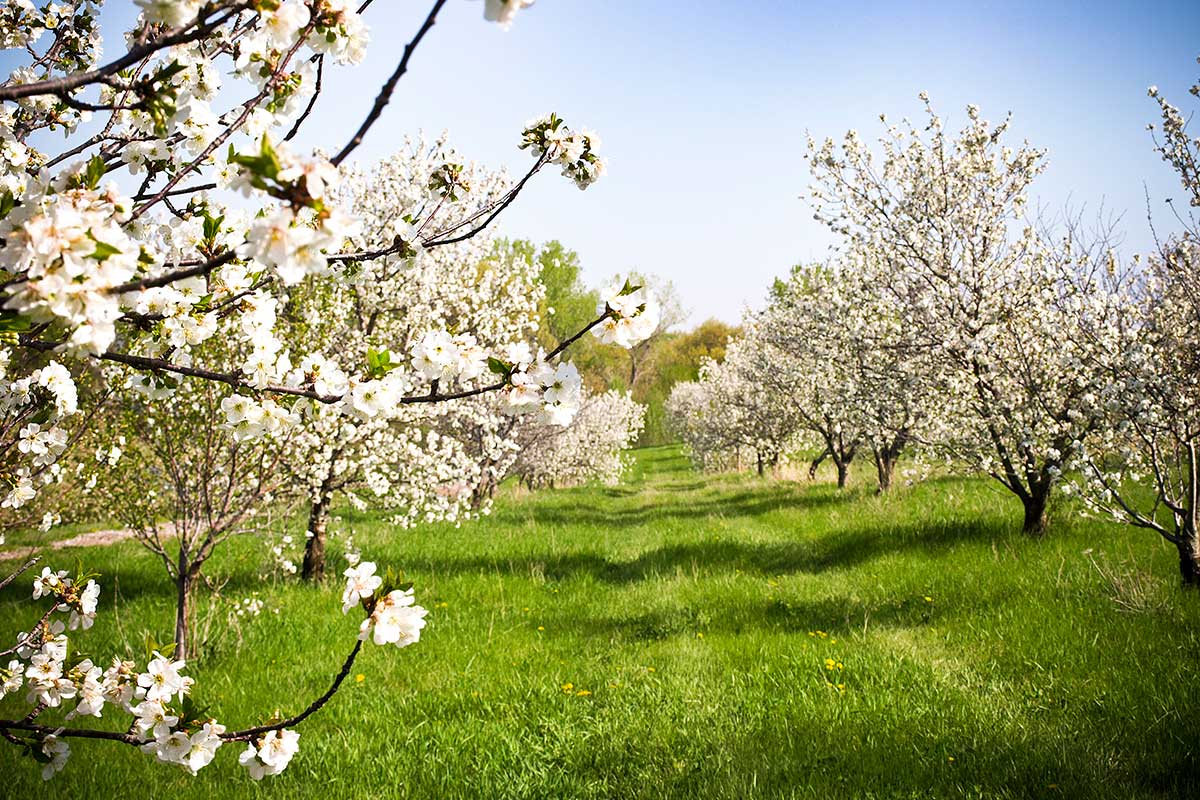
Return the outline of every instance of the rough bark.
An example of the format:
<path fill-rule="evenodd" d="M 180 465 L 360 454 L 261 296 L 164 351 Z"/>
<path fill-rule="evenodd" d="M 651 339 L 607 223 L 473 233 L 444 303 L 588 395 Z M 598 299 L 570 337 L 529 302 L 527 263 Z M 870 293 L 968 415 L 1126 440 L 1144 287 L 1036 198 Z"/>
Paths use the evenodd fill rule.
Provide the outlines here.
<path fill-rule="evenodd" d="M 849 461 L 843 460 L 839 458 L 835 458 L 835 464 L 837 472 L 837 487 L 840 489 L 844 489 L 846 485 L 848 475 Z"/>
<path fill-rule="evenodd" d="M 878 482 L 877 493 L 885 493 L 891 489 L 892 481 L 896 460 L 888 450 L 875 452 L 875 460 Z"/>
<path fill-rule="evenodd" d="M 812 461 L 809 467 L 808 474 L 809 481 L 815 479 L 818 470 L 821 464 L 830 453 L 828 449 L 826 449 Z"/>
<path fill-rule="evenodd" d="M 1193 519 L 1185 527 L 1176 545 L 1179 554 L 1181 578 L 1184 585 L 1190 588 L 1200 588 L 1200 530 Z"/>
<path fill-rule="evenodd" d="M 871 446 L 877 471 L 878 481 L 877 493 L 881 494 L 887 492 L 892 484 L 895 467 L 907 443 L 908 435 L 906 430 L 902 430 L 888 443 L 884 447 Z"/>
<path fill-rule="evenodd" d="M 323 491 L 315 502 L 311 504 L 308 526 L 308 532 L 302 568 L 302 578 L 307 581 L 318 582 L 324 578 L 325 560 L 330 495 Z"/>
<path fill-rule="evenodd" d="M 1021 498 L 1024 506 L 1024 518 L 1022 530 L 1026 534 L 1032 536 L 1041 536 L 1046 532 L 1047 522 L 1047 507 L 1050 487 L 1047 483 L 1045 486 L 1036 486 Z"/>

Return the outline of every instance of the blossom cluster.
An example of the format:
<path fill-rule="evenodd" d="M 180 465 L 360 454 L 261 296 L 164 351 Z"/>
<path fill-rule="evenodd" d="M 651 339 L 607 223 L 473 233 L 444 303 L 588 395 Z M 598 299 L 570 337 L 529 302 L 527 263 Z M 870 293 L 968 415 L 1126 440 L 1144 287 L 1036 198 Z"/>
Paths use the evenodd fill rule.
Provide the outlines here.
<path fill-rule="evenodd" d="M 0 348 L 0 418 L 9 420 L 9 428 L 17 433 L 15 448 L 25 461 L 15 458 L 0 468 L 0 508 L 18 510 L 36 496 L 38 485 L 56 481 L 62 472 L 58 460 L 68 446 L 68 431 L 59 423 L 79 412 L 77 387 L 68 370 L 59 362 L 53 361 L 21 378 L 11 379 L 8 373 L 11 351 Z"/>
<path fill-rule="evenodd" d="M 517 13 L 521 10 L 534 5 L 534 0 L 484 0 L 485 4 L 484 15 L 486 20 L 496 22 L 506 29 L 511 25 Z"/>
<path fill-rule="evenodd" d="M 343 613 L 360 604 L 369 613 L 360 626 L 359 640 L 366 640 L 369 636 L 376 645 L 393 644 L 401 648 L 418 642 L 428 611 L 422 607 L 414 604 L 413 589 L 382 589 L 384 578 L 375 574 L 376 566 L 373 562 L 362 562 L 345 570 L 344 575 L 347 579 L 343 594 Z M 382 596 L 375 596 L 380 591 Z"/>
<path fill-rule="evenodd" d="M 298 750 L 299 734 L 280 725 L 260 733 L 230 732 L 217 720 L 198 714 L 190 700 L 196 682 L 184 673 L 187 663 L 154 650 L 142 671 L 133 661 L 114 658 L 106 670 L 87 657 L 70 664 L 67 631 L 92 627 L 101 590 L 97 581 L 45 567 L 33 582 L 32 599 L 52 602 L 49 611 L 31 631 L 21 633 L 10 652 L 16 654 L 0 672 L 0 699 L 24 691 L 24 701 L 33 708 L 22 725 L 53 709 L 64 709 L 66 722 L 81 717 L 100 718 L 108 705 L 130 716 L 129 733 L 107 736 L 137 747 L 160 762 L 176 765 L 193 775 L 212 762 L 219 748 L 228 741 L 247 741 L 247 747 L 238 759 L 253 780 L 282 773 Z M 360 602 L 369 614 L 360 627 L 360 639 L 405 647 L 418 641 L 428 611 L 413 604 L 413 589 L 394 589 L 374 597 L 382 582 L 368 561 L 346 571 L 348 579 L 344 595 L 344 613 Z M 61 726 L 52 733 L 35 735 L 32 742 L 42 760 L 42 778 L 49 780 L 66 766 L 71 750 L 67 740 L 73 736 L 89 735 L 89 731 Z M 0 730 L 19 734 L 23 728 L 5 725 L 12 721 L 0 720 Z M 256 615 L 263 603 L 254 599 L 243 606 Z M 54 612 L 69 614 L 66 624 Z"/>
<path fill-rule="evenodd" d="M 612 486 L 619 480 L 626 466 L 626 453 L 641 432 L 644 423 L 645 407 L 634 401 L 629 393 L 615 391 L 583 396 L 578 414 L 564 427 L 546 427 L 538 425 L 519 426 L 516 438 L 520 453 L 509 471 L 531 486 L 551 485 L 566 486 L 595 480 Z"/>
<path fill-rule="evenodd" d="M 600 143 L 596 135 L 588 131 L 572 131 L 556 114 L 549 114 L 527 122 L 522 134 L 521 148 L 530 150 L 534 157 L 559 166 L 563 175 L 573 180 L 580 190 L 587 189 L 606 173 L 606 163 L 594 152 Z"/>
<path fill-rule="evenodd" d="M 661 311 L 659 304 L 647 287 L 630 285 L 628 281 L 624 282 L 616 281 L 602 290 L 596 313 L 604 318 L 595 331 L 596 338 L 603 344 L 616 344 L 627 349 L 650 337 L 660 325 Z"/>

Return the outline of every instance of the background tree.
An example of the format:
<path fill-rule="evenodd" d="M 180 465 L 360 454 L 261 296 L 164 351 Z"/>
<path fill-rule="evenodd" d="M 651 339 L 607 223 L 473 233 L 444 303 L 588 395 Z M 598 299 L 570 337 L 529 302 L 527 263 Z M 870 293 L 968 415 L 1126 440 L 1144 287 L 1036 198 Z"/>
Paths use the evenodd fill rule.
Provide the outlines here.
<path fill-rule="evenodd" d="M 1023 530 L 1034 535 L 1045 530 L 1047 504 L 1069 451 L 1096 423 L 1087 371 L 1081 367 L 1082 354 L 1061 345 L 1073 319 L 1060 311 L 1059 297 L 1072 291 L 1074 272 L 1024 217 L 1027 191 L 1044 168 L 1044 152 L 1025 145 L 1014 150 L 1002 144 L 1009 122 L 991 126 L 973 105 L 967 108 L 968 121 L 956 137 L 950 137 L 922 94 L 929 123 L 920 129 L 910 123 L 889 126 L 881 141 L 882 158 L 877 159 L 853 130 L 847 133 L 840 149 L 830 139 L 819 145 L 810 139 L 809 157 L 815 181 L 811 194 L 816 216 L 866 257 L 859 262 L 873 269 L 869 279 L 901 314 L 900 327 L 912 333 L 912 346 L 927 353 L 931 379 L 946 403 L 948 424 L 934 439 L 940 451 L 993 477 L 1021 500 L 1024 510 Z"/>
<path fill-rule="evenodd" d="M 1091 366 L 1104 380 L 1097 394 L 1107 417 L 1081 444 L 1076 464 L 1081 472 L 1074 486 L 1092 511 L 1156 532 L 1176 548 L 1183 584 L 1200 587 L 1200 227 L 1192 213 L 1179 214 L 1184 229 L 1163 243 L 1158 254 L 1120 270 L 1112 253 L 1107 254 L 1106 292 L 1098 288 L 1073 310 L 1084 323 L 1079 331 L 1095 360 Z M 1151 87 L 1150 94 L 1158 103 L 1161 119 L 1155 148 L 1178 175 L 1191 208 L 1200 208 L 1200 141 L 1188 134 L 1185 115 Z M 1200 97 L 1199 81 L 1190 89 L 1193 96 Z"/>
<path fill-rule="evenodd" d="M 645 425 L 638 440 L 640 446 L 662 445 L 677 439 L 670 427 L 665 405 L 672 389 L 677 383 L 698 380 L 701 365 L 708 359 L 720 363 L 724 358 L 727 341 L 738 334 L 740 329 L 715 319 L 705 321 L 690 331 L 670 332 L 662 336 L 650 350 L 634 390 L 634 398 L 645 406 Z"/>

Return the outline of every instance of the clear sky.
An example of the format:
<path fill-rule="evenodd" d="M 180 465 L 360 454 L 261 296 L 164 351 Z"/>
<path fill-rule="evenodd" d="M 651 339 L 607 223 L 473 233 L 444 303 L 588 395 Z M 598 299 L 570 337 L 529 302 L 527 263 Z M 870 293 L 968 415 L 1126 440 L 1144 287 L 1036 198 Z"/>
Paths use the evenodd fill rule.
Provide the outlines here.
<path fill-rule="evenodd" d="M 1013 133 L 1049 150 L 1049 168 L 1032 197 L 1056 209 L 1068 201 L 1122 213 L 1126 251 L 1147 248 L 1146 190 L 1160 222 L 1170 228 L 1162 201 L 1177 191 L 1171 171 L 1158 160 L 1144 126 L 1157 116 L 1145 88 L 1154 83 L 1178 105 L 1197 107 L 1185 90 L 1200 73 L 1200 2 L 1004 1 L 823 3 L 816 0 L 591 0 L 538 0 L 507 32 L 483 22 L 478 0 L 450 0 L 381 120 L 355 155 L 363 160 L 384 156 L 406 132 L 447 130 L 463 155 L 521 173 L 529 157 L 515 147 L 524 120 L 555 109 L 572 125 L 599 132 L 611 174 L 584 193 L 554 174 L 542 175 L 502 219 L 505 234 L 541 240 L 555 238 L 579 252 L 590 282 L 633 267 L 668 277 L 676 283 L 695 323 L 711 315 L 735 322 L 744 304 L 759 304 L 772 277 L 786 273 L 791 263 L 823 256 L 831 240 L 800 198 L 808 183 L 803 157 L 805 133 L 838 137 L 851 126 L 872 139 L 880 129 L 878 114 L 896 118 L 921 114 L 917 93 L 926 89 L 940 113 L 957 129 L 972 101 L 993 121 L 1014 112 Z M 367 14 L 373 37 L 366 64 L 327 76 L 326 90 L 303 142 L 335 150 L 357 126 L 430 4 L 416 0 L 377 0 Z"/>

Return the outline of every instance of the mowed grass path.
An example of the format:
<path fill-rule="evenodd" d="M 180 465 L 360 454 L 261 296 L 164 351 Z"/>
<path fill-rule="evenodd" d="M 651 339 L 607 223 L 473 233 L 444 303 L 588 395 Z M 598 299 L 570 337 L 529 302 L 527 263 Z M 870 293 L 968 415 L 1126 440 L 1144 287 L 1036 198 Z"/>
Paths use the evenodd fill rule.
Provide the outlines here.
<path fill-rule="evenodd" d="M 1031 541 L 1018 534 L 1019 506 L 987 481 L 944 479 L 874 498 L 866 484 L 841 494 L 829 485 L 694 474 L 676 448 L 640 450 L 632 476 L 620 487 L 572 489 L 501 500 L 491 518 L 469 525 L 400 531 L 370 516 L 351 519 L 366 558 L 402 569 L 431 615 L 422 641 L 409 649 L 367 647 L 344 691 L 301 729 L 301 751 L 285 774 L 254 785 L 235 761 L 241 747 L 230 745 L 195 779 L 127 748 L 73 741 L 74 757 L 50 789 L 61 797 L 497 798 L 1012 797 L 1112 798 L 1200 796 L 1200 600 L 1177 589 L 1174 555 L 1147 533 L 1083 522 L 1064 510 L 1046 540 Z M 259 591 L 269 609 L 192 666 L 201 700 L 227 725 L 250 724 L 246 710 L 294 712 L 323 690 L 353 643 L 358 619 L 340 616 L 337 582 L 321 588 L 257 581 L 263 546 L 241 541 L 213 566 L 229 599 Z M 166 638 L 172 600 L 157 563 L 132 542 L 83 552 L 89 567 L 104 574 L 101 617 L 79 644 L 95 654 L 138 653 L 147 620 Z M 6 798 L 42 796 L 37 765 L 6 745 L 0 751 Z M 6 630 L 31 617 L 25 580 L 2 596 Z M 1090 559 L 1121 577 L 1122 590 L 1103 578 Z"/>

